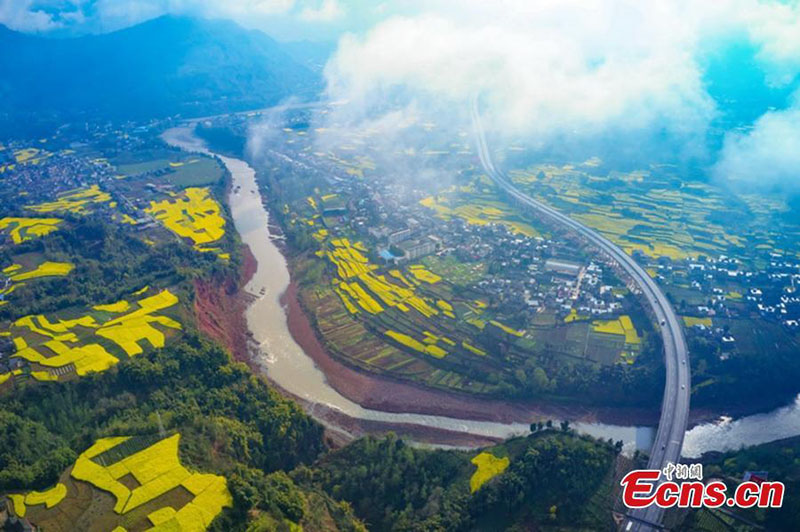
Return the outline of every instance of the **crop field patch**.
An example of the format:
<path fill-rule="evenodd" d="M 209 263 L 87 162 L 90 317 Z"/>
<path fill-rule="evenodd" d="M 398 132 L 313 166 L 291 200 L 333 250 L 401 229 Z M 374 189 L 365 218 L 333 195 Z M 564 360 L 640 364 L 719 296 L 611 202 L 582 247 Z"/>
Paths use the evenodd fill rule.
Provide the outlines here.
<path fill-rule="evenodd" d="M 92 185 L 90 187 L 68 191 L 58 195 L 55 201 L 26 206 L 25 208 L 41 214 L 57 212 L 65 212 L 84 215 L 90 212 L 93 205 L 98 204 L 107 204 L 111 207 L 113 202 L 110 194 L 100 189 L 99 185 Z"/>
<path fill-rule="evenodd" d="M 218 241 L 224 236 L 226 223 L 219 204 L 211 195 L 208 188 L 187 188 L 179 194 L 173 194 L 171 198 L 160 201 L 151 201 L 150 205 L 145 211 L 152 215 L 168 229 L 182 238 L 190 240 L 198 251 L 216 252 L 220 257 L 226 258 L 219 248 L 207 247 L 207 245 Z"/>
<path fill-rule="evenodd" d="M 16 515 L 24 516 L 40 526 L 49 530 L 66 531 L 64 523 L 78 526 L 82 523 L 94 526 L 102 522 L 101 530 L 159 530 L 204 531 L 224 508 L 231 507 L 233 502 L 225 478 L 217 475 L 193 472 L 185 468 L 180 462 L 178 454 L 180 433 L 162 439 L 145 436 L 102 438 L 79 456 L 73 467 L 64 472 L 55 487 L 42 493 L 16 494 L 12 496 L 12 507 Z"/>
<path fill-rule="evenodd" d="M 511 460 L 507 457 L 499 458 L 488 452 L 482 452 L 475 456 L 471 461 L 477 468 L 470 479 L 470 492 L 473 493 L 480 489 L 484 484 L 507 469 Z"/>
<path fill-rule="evenodd" d="M 523 218 L 510 206 L 504 202 L 490 189 L 485 189 L 478 190 L 478 185 L 474 184 L 460 187 L 455 185 L 433 196 L 429 196 L 421 200 L 420 204 L 434 211 L 439 218 L 447 220 L 457 217 L 472 225 L 485 225 L 494 223 L 504 226 L 513 233 L 532 238 L 541 236 L 540 231 L 532 225 L 529 220 Z"/>
<path fill-rule="evenodd" d="M 69 263 L 45 261 L 34 268 L 26 271 L 20 264 L 14 264 L 4 269 L 3 273 L 9 276 L 12 281 L 19 282 L 42 277 L 63 276 L 68 275 L 74 268 L 74 264 Z"/>
<path fill-rule="evenodd" d="M 15 244 L 20 244 L 23 242 L 47 235 L 59 229 L 59 225 L 64 221 L 58 218 L 42 218 L 20 217 L 5 217 L 0 220 L 0 232 L 7 233 Z"/>
<path fill-rule="evenodd" d="M 66 312 L 55 318 L 42 315 L 30 315 L 17 319 L 7 331 L 15 346 L 16 352 L 11 356 L 28 361 L 31 376 L 38 380 L 59 380 L 74 374 L 82 376 L 92 372 L 101 372 L 118 363 L 120 359 L 142 353 L 144 340 L 152 348 L 164 347 L 168 335 L 183 328 L 179 322 L 162 312 L 178 305 L 178 298 L 167 289 L 139 299 L 133 304 L 124 301 L 103 305 L 96 305 L 93 312 L 81 315 L 73 311 L 75 317 L 69 318 Z"/>
<path fill-rule="evenodd" d="M 599 231 L 630 254 L 638 250 L 652 258 L 667 257 L 677 260 L 703 255 L 714 256 L 723 253 L 747 259 L 775 248 L 795 249 L 800 232 L 797 224 L 788 224 L 780 215 L 788 209 L 784 200 L 779 201 L 766 195 L 743 194 L 731 199 L 731 192 L 703 182 L 686 182 L 677 190 L 672 183 L 673 176 L 666 170 L 652 169 L 645 171 L 599 173 L 597 165 L 583 164 L 574 165 L 540 164 L 510 172 L 512 180 L 524 190 L 554 207 L 562 210 L 575 219 Z"/>

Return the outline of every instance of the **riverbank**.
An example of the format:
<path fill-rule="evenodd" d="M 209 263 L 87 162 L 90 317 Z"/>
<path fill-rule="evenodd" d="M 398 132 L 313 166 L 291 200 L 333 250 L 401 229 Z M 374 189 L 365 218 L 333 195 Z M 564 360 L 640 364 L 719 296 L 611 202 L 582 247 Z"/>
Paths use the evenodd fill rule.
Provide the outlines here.
<path fill-rule="evenodd" d="M 567 419 L 571 421 L 590 423 L 598 422 L 619 425 L 655 425 L 658 421 L 658 409 L 630 409 L 595 408 L 527 403 L 489 399 L 474 398 L 422 387 L 383 376 L 369 374 L 354 369 L 337 360 L 325 349 L 298 298 L 296 281 L 291 281 L 288 288 L 281 297 L 281 303 L 286 308 L 289 331 L 294 339 L 323 372 L 329 384 L 341 394 L 365 408 L 389 412 L 402 413 L 406 412 L 502 423 L 529 423 L 535 421 Z"/>
<path fill-rule="evenodd" d="M 237 361 L 249 363 L 248 346 L 248 330 L 245 312 L 252 298 L 244 289 L 257 270 L 258 264 L 248 245 L 242 245 L 242 262 L 238 282 L 228 278 L 221 283 L 214 279 L 197 279 L 194 283 L 195 292 L 194 311 L 199 330 L 226 347 Z"/>

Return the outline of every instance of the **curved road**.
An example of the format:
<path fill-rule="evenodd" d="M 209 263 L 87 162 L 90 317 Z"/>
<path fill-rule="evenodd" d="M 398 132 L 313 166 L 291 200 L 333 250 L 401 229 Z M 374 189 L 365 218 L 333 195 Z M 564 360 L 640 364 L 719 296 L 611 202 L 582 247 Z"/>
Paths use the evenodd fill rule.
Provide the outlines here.
<path fill-rule="evenodd" d="M 659 424 L 648 464 L 649 469 L 661 469 L 668 463 L 677 463 L 680 458 L 689 412 L 690 377 L 687 347 L 681 325 L 667 298 L 654 281 L 634 259 L 602 235 L 552 208 L 519 191 L 507 177 L 495 167 L 486 141 L 476 98 L 472 105 L 472 118 L 480 160 L 491 179 L 509 195 L 554 221 L 573 230 L 604 252 L 621 266 L 630 276 L 646 298 L 654 314 L 662 334 L 665 352 L 666 379 Z M 664 509 L 652 505 L 646 509 L 630 511 L 621 528 L 626 531 L 653 530 L 661 528 Z"/>

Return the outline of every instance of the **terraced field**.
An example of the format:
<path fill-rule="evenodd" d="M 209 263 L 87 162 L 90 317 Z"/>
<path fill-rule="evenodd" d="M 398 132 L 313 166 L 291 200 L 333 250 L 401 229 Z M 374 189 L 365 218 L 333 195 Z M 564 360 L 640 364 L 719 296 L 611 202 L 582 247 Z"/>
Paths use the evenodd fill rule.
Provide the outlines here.
<path fill-rule="evenodd" d="M 120 359 L 135 356 L 144 352 L 144 348 L 159 348 L 164 346 L 167 339 L 182 329 L 181 323 L 163 312 L 178 306 L 178 298 L 168 290 L 155 291 L 146 287 L 131 296 L 149 295 L 133 302 L 124 300 L 108 304 L 100 304 L 87 311 L 72 310 L 53 317 L 42 315 L 29 315 L 18 319 L 2 334 L 12 339 L 16 352 L 11 356 L 25 360 L 29 364 L 26 369 L 17 373 L 0 375 L 1 382 L 26 375 L 41 381 L 55 381 L 105 370 L 118 363 Z"/>
<path fill-rule="evenodd" d="M 323 278 L 312 286 L 301 290 L 301 298 L 331 352 L 352 365 L 377 373 L 387 373 L 417 381 L 429 386 L 481 394 L 492 394 L 500 389 L 499 375 L 508 380 L 515 379 L 514 371 L 544 352 L 566 357 L 565 362 L 586 361 L 605 365 L 634 362 L 639 352 L 641 340 L 629 318 L 625 323 L 630 329 L 594 331 L 588 322 L 562 326 L 528 325 L 515 314 L 503 314 L 503 305 L 490 305 L 481 299 L 483 292 L 472 286 L 487 275 L 487 267 L 479 262 L 469 267 L 451 257 L 444 259 L 434 256 L 400 266 L 378 264 L 376 253 L 339 226 L 324 219 L 322 205 L 330 196 L 315 193 L 283 208 L 291 223 L 310 230 L 317 249 L 298 269 L 320 269 L 311 262 L 322 261 L 327 266 Z M 502 217 L 512 209 L 498 200 L 497 207 L 484 205 L 487 218 L 474 223 L 501 223 L 517 221 Z"/>
<path fill-rule="evenodd" d="M 102 438 L 80 455 L 74 465 L 62 474 L 56 486 L 44 491 L 10 495 L 12 512 L 19 517 L 27 517 L 44 529 L 67 532 L 75 526 L 88 530 L 123 532 L 130 530 L 203 532 L 223 509 L 232 506 L 233 502 L 224 477 L 190 471 L 179 462 L 180 433 L 162 439 L 157 436 L 130 436 Z"/>

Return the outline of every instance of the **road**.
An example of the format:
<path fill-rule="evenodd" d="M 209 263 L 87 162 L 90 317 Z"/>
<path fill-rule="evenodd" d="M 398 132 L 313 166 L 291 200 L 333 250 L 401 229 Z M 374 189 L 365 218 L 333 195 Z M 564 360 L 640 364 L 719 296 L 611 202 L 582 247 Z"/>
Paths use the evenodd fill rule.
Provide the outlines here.
<path fill-rule="evenodd" d="M 679 461 L 688 419 L 690 387 L 690 365 L 688 359 L 688 351 L 682 328 L 678 318 L 667 298 L 654 281 L 635 260 L 616 245 L 595 231 L 521 192 L 513 184 L 495 165 L 486 141 L 476 98 L 472 105 L 472 119 L 480 161 L 490 178 L 510 196 L 555 222 L 573 230 L 614 260 L 631 277 L 648 301 L 661 332 L 665 351 L 666 380 L 658 428 L 648 463 L 648 468 L 661 470 L 668 463 L 675 463 Z M 622 529 L 627 531 L 659 530 L 663 517 L 664 509 L 652 505 L 646 509 L 631 511 L 623 523 Z"/>

